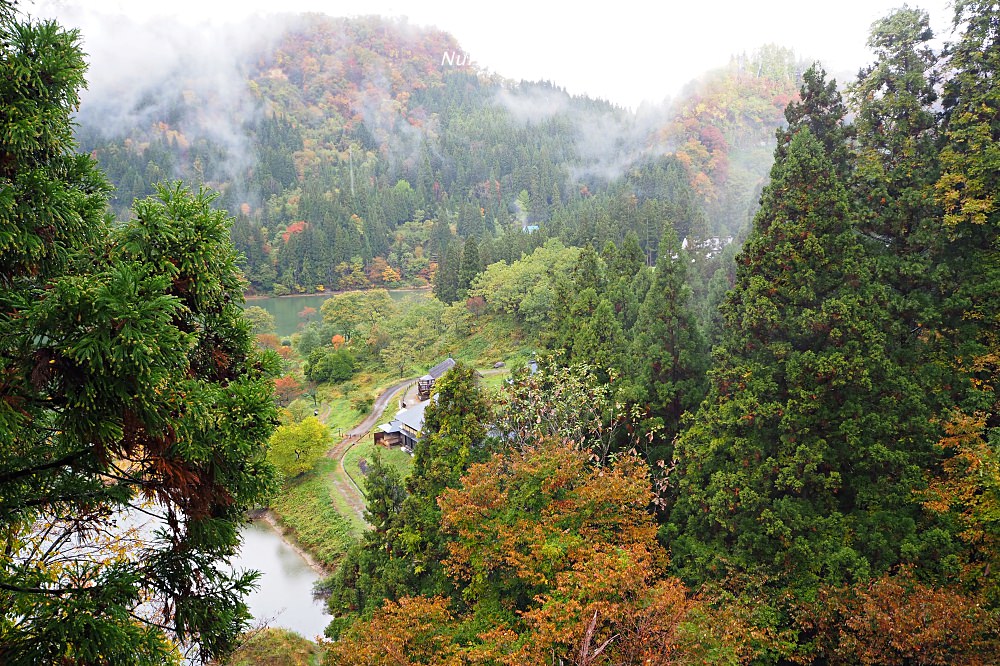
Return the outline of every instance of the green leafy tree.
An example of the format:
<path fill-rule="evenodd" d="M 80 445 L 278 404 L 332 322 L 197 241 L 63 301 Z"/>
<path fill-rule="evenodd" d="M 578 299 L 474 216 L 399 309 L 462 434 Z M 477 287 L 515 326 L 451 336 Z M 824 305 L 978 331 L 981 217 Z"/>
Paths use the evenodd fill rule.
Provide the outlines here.
<path fill-rule="evenodd" d="M 409 340 L 394 339 L 385 348 L 381 350 L 379 354 L 382 361 L 386 366 L 398 372 L 398 376 L 401 380 L 405 375 L 406 370 L 414 361 L 416 357 L 414 343 Z"/>
<path fill-rule="evenodd" d="M 274 334 L 276 330 L 276 320 L 274 316 L 262 307 L 256 306 L 251 306 L 244 309 L 244 316 L 250 324 L 253 334 Z"/>
<path fill-rule="evenodd" d="M 157 197 L 135 203 L 134 218 L 115 226 L 106 215 L 108 185 L 90 157 L 76 154 L 70 115 L 76 108 L 85 68 L 78 35 L 51 22 L 23 23 L 5 2 L 0 8 L 0 292 L 0 562 L 0 659 L 4 664 L 83 663 L 163 664 L 178 661 L 178 646 L 189 648 L 194 659 L 228 654 L 250 618 L 244 599 L 257 574 L 231 572 L 225 561 L 235 553 L 246 511 L 264 502 L 274 487 L 274 471 L 264 458 L 275 415 L 271 375 L 277 368 L 274 357 L 257 352 L 241 308 L 243 283 L 229 236 L 230 218 L 211 207 L 212 195 L 175 186 L 160 188 Z"/>
<path fill-rule="evenodd" d="M 279 426 L 271 436 L 268 460 L 288 478 L 300 475 L 312 469 L 329 448 L 331 444 L 331 437 L 328 427 L 315 417 L 310 416 L 299 422 Z"/>
<path fill-rule="evenodd" d="M 552 308 L 556 300 L 555 277 L 570 272 L 580 253 L 579 248 L 565 247 L 557 240 L 551 240 L 523 258 L 510 264 L 499 262 L 492 264 L 475 279 L 470 292 L 470 297 L 481 296 L 493 313 L 512 316 L 518 323 L 526 324 L 534 328 L 546 328 L 551 324 Z"/>
<path fill-rule="evenodd" d="M 324 301 L 320 308 L 325 329 L 331 335 L 339 333 L 349 341 L 357 337 L 365 337 L 376 326 L 388 318 L 395 310 L 395 305 L 389 293 L 383 288 L 363 291 L 351 291 L 339 293 Z"/>
<path fill-rule="evenodd" d="M 727 329 L 712 376 L 709 396 L 676 447 L 676 501 L 667 533 L 678 570 L 691 580 L 716 579 L 753 572 L 765 574 L 773 585 L 801 591 L 814 590 L 819 583 L 839 584 L 867 578 L 902 562 L 940 556 L 932 547 L 935 536 L 921 532 L 915 495 L 930 457 L 930 442 L 923 429 L 928 419 L 917 390 L 906 373 L 889 359 L 882 335 L 886 296 L 871 276 L 871 267 L 856 233 L 847 192 L 824 146 L 807 127 L 800 127 L 781 151 L 749 238 L 739 258 L 737 281 L 724 308 Z"/>
<path fill-rule="evenodd" d="M 329 347 L 316 348 L 310 355 L 308 363 L 305 367 L 305 375 L 311 380 L 317 382 L 329 382 L 338 383 L 350 379 L 355 373 L 355 360 L 352 354 L 346 349 L 333 349 Z"/>

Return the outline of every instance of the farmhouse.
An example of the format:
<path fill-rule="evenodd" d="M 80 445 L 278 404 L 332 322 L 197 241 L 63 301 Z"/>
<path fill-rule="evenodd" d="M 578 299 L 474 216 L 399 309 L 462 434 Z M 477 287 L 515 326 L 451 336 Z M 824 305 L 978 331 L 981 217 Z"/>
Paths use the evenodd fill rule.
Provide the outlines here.
<path fill-rule="evenodd" d="M 399 411 L 391 422 L 378 427 L 373 435 L 375 443 L 386 446 L 400 446 L 408 452 L 412 452 L 415 445 L 421 436 L 424 420 L 424 412 L 432 397 L 435 382 L 457 363 L 450 357 L 429 370 L 427 374 L 417 380 L 418 403 Z"/>

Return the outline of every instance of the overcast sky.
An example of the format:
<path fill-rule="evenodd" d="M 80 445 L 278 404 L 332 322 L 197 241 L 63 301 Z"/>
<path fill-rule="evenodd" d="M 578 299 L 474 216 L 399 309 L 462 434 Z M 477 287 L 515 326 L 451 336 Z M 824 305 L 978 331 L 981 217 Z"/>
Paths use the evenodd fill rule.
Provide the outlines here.
<path fill-rule="evenodd" d="M 103 60 L 112 52 L 119 62 L 130 56 L 93 42 L 116 37 L 107 27 L 110 15 L 123 14 L 146 23 L 168 14 L 186 23 L 223 22 L 276 12 L 314 11 L 336 16 L 375 14 L 407 17 L 411 24 L 434 26 L 453 34 L 478 66 L 512 79 L 547 79 L 573 93 L 600 97 L 634 110 L 645 100 L 656 102 L 677 95 L 683 85 L 706 70 L 726 64 L 729 56 L 770 42 L 792 48 L 800 57 L 820 60 L 829 72 L 853 74 L 870 59 L 865 43 L 871 22 L 904 3 L 900 0 L 844 0 L 820 3 L 797 0 L 663 0 L 651 2 L 620 0 L 597 4 L 545 2 L 541 0 L 462 1 L 384 0 L 243 0 L 224 2 L 212 0 L 21 0 L 21 6 L 31 14 L 52 17 L 83 30 L 86 50 L 95 54 L 91 75 L 108 74 L 94 69 L 115 67 L 115 62 Z M 909 4 L 929 10 L 934 31 L 941 37 L 950 34 L 951 0 L 926 0 Z"/>

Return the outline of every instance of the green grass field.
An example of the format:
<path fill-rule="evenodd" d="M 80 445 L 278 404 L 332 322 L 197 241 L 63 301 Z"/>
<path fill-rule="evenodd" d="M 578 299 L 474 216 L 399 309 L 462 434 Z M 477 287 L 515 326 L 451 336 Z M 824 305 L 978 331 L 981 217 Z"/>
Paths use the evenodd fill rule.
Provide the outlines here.
<path fill-rule="evenodd" d="M 373 456 L 376 446 L 371 438 L 367 437 L 350 448 L 344 458 L 344 468 L 357 485 L 364 491 L 364 478 L 361 472 L 359 463 L 361 459 L 370 460 Z M 384 461 L 398 470 L 402 478 L 406 478 L 409 474 L 413 465 L 412 457 L 397 447 L 391 448 L 377 447 Z"/>
<path fill-rule="evenodd" d="M 364 529 L 362 522 L 331 487 L 330 476 L 339 463 L 329 458 L 322 458 L 314 470 L 291 482 L 272 502 L 272 508 L 278 516 L 280 521 L 291 533 L 297 542 L 305 548 L 325 567 L 333 567 Z"/>

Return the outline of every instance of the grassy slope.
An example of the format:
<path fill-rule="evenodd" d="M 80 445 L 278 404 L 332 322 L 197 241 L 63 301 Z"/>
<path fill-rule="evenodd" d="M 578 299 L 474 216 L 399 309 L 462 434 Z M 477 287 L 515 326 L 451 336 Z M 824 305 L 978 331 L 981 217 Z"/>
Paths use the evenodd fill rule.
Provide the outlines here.
<path fill-rule="evenodd" d="M 361 459 L 370 460 L 376 447 L 370 437 L 360 441 L 351 448 L 344 457 L 344 468 L 360 489 L 364 490 L 364 478 L 361 472 L 359 463 Z M 403 478 L 409 475 L 413 464 L 412 457 L 398 448 L 387 449 L 383 447 L 378 447 L 384 461 L 397 469 Z"/>
<path fill-rule="evenodd" d="M 287 485 L 281 494 L 272 501 L 272 508 L 282 524 L 290 531 L 298 543 L 326 567 L 334 567 L 340 558 L 361 531 L 360 519 L 352 521 L 349 517 L 351 513 L 344 505 L 339 496 L 334 493 L 328 480 L 329 475 L 337 463 L 330 458 L 323 458 L 314 470 L 298 478 Z"/>
<path fill-rule="evenodd" d="M 237 650 L 227 664 L 231 666 L 319 666 L 323 652 L 319 646 L 298 634 L 284 629 L 269 628 L 249 636 L 246 643 Z"/>

